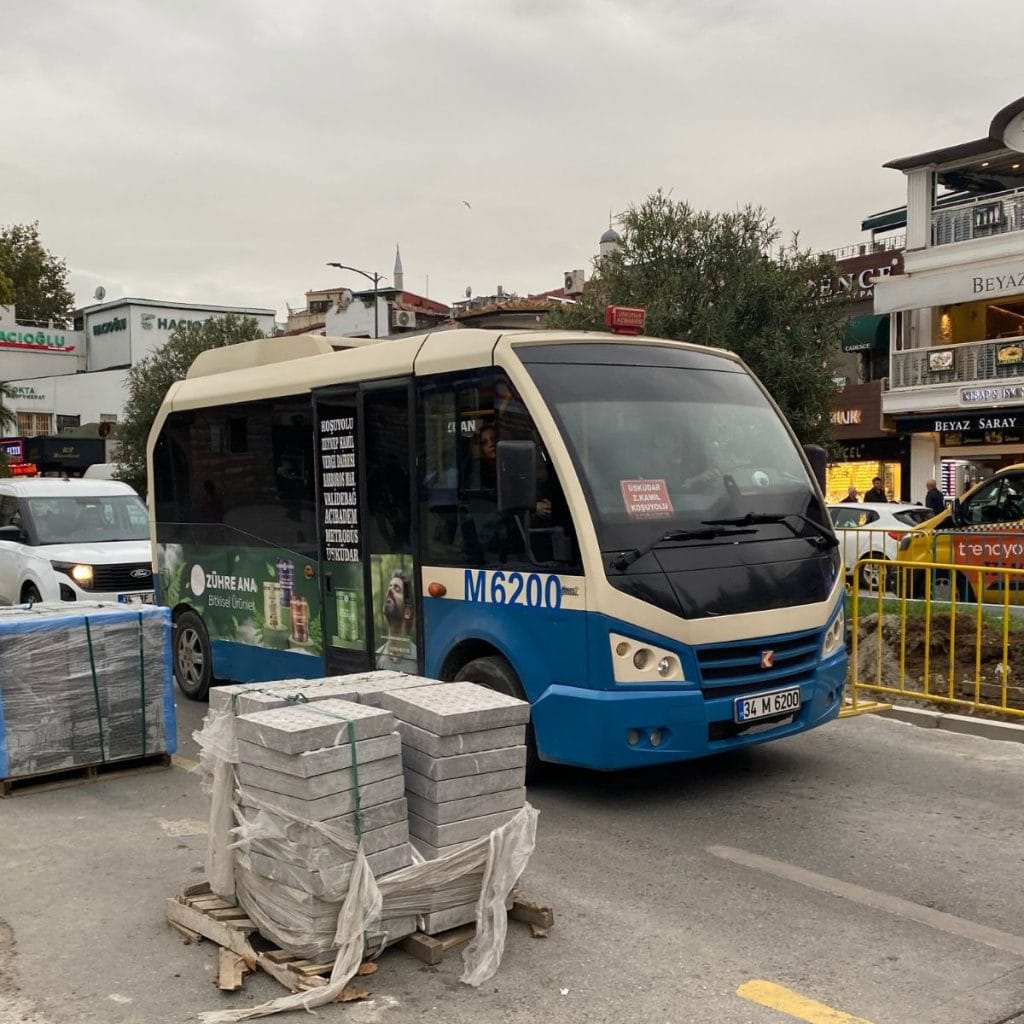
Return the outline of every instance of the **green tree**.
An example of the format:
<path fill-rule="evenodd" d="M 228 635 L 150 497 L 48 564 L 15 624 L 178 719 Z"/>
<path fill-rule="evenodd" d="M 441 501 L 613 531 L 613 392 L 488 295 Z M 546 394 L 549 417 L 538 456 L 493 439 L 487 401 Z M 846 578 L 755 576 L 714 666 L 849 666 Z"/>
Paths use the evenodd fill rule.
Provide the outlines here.
<path fill-rule="evenodd" d="M 203 351 L 264 337 L 255 319 L 229 314 L 192 325 L 182 324 L 173 330 L 167 343 L 135 364 L 127 374 L 128 397 L 124 419 L 119 432 L 120 447 L 116 473 L 119 478 L 128 482 L 141 494 L 147 492 L 147 468 L 146 459 L 148 436 L 160 406 L 170 386 L 183 378 L 194 360 Z"/>
<path fill-rule="evenodd" d="M 39 238 L 38 222 L 25 225 L 11 225 L 0 228 L 0 304 L 7 305 L 14 304 L 19 320 L 68 326 L 72 318 L 74 306 L 74 297 L 67 284 L 68 271 L 65 261 L 55 256 L 44 247 Z"/>
<path fill-rule="evenodd" d="M 605 305 L 643 306 L 647 311 L 646 334 L 730 349 L 739 355 L 766 385 L 803 443 L 827 444 L 831 433 L 829 403 L 836 390 L 833 378 L 842 332 L 849 318 L 840 303 L 824 297 L 818 282 L 828 281 L 836 273 L 833 259 L 799 249 L 797 238 L 779 247 L 780 231 L 762 209 L 748 206 L 731 213 L 699 212 L 660 189 L 622 216 L 621 243 L 615 252 L 595 259 L 595 273 L 577 304 L 557 308 L 548 316 L 548 326 L 604 330 Z"/>

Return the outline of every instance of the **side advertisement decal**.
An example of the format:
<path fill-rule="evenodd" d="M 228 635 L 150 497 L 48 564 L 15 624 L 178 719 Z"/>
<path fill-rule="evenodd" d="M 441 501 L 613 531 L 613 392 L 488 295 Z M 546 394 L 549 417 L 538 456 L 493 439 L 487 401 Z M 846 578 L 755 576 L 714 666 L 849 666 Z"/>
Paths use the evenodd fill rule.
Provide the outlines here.
<path fill-rule="evenodd" d="M 161 603 L 170 607 L 182 602 L 190 604 L 202 617 L 211 638 L 316 656 L 322 652 L 319 593 L 315 562 L 280 548 L 217 548 L 198 545 L 159 544 L 158 557 Z"/>

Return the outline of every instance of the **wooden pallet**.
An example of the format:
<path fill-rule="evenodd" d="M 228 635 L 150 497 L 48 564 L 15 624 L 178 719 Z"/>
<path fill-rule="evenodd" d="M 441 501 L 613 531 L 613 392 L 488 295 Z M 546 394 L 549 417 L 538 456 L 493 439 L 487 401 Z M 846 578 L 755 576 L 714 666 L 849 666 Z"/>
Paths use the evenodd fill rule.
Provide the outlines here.
<path fill-rule="evenodd" d="M 165 769 L 171 766 L 171 755 L 166 752 L 145 756 L 128 758 L 85 765 L 55 771 L 34 773 L 0 779 L 0 798 L 5 798 L 29 791 L 42 791 L 93 782 L 105 777 Z"/>
<path fill-rule="evenodd" d="M 258 969 L 273 977 L 291 992 L 304 991 L 327 985 L 335 961 L 318 962 L 296 957 L 270 945 L 258 933 L 256 926 L 241 907 L 229 903 L 213 894 L 208 883 L 202 882 L 186 888 L 181 896 L 166 900 L 166 915 L 169 923 L 188 944 L 205 938 L 218 944 L 218 987 L 225 991 L 235 991 L 242 987 L 245 974 Z M 446 952 L 469 941 L 475 935 L 475 925 L 467 925 L 433 936 L 418 932 L 402 940 L 396 945 L 426 964 L 433 965 L 440 963 Z M 510 918 L 528 923 L 534 936 L 545 937 L 554 923 L 552 908 L 529 899 L 515 890 Z M 350 983 L 337 1000 L 343 1002 L 366 998 L 368 994 Z M 371 960 L 364 962 L 358 973 L 364 976 L 377 972 L 377 964 Z"/>

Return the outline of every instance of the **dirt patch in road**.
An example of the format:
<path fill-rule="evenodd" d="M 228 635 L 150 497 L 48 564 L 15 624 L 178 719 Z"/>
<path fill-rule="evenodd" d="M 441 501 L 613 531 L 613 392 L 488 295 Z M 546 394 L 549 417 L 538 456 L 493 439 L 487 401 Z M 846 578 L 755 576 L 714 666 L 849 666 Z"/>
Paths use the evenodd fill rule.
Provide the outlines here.
<path fill-rule="evenodd" d="M 38 1014 L 32 1003 L 21 995 L 17 980 L 15 947 L 11 930 L 4 922 L 0 921 L 0 1024 L 46 1024 L 44 1018 Z"/>
<path fill-rule="evenodd" d="M 928 630 L 924 617 L 883 614 L 880 627 L 877 613 L 860 620 L 858 635 L 858 683 L 900 687 L 901 673 L 903 689 L 924 691 L 925 668 L 927 659 L 928 693 L 974 701 L 978 696 L 983 703 L 1004 706 L 1004 641 L 1002 627 L 983 619 L 979 638 L 976 616 L 960 612 L 954 617 L 947 614 L 933 616 Z M 1005 707 L 1024 710 L 1024 665 L 1018 666 L 1015 651 L 1021 634 L 1010 632 L 1006 652 Z"/>

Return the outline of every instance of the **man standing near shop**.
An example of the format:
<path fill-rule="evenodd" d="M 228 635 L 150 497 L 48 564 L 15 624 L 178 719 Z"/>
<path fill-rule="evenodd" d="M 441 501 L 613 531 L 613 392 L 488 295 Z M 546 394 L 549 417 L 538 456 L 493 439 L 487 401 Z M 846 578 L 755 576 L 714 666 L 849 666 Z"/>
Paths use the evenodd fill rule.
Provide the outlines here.
<path fill-rule="evenodd" d="M 883 488 L 883 482 L 881 478 L 876 476 L 872 481 L 872 487 L 866 492 L 863 501 L 869 503 L 886 503 L 888 499 Z"/>
<path fill-rule="evenodd" d="M 859 501 L 857 487 L 851 484 L 848 489 L 847 496 L 841 500 L 841 503 L 856 503 Z"/>
<path fill-rule="evenodd" d="M 926 481 L 926 487 L 925 506 L 936 514 L 945 510 L 945 499 L 943 494 L 937 487 L 937 483 L 935 479 L 930 479 Z"/>

